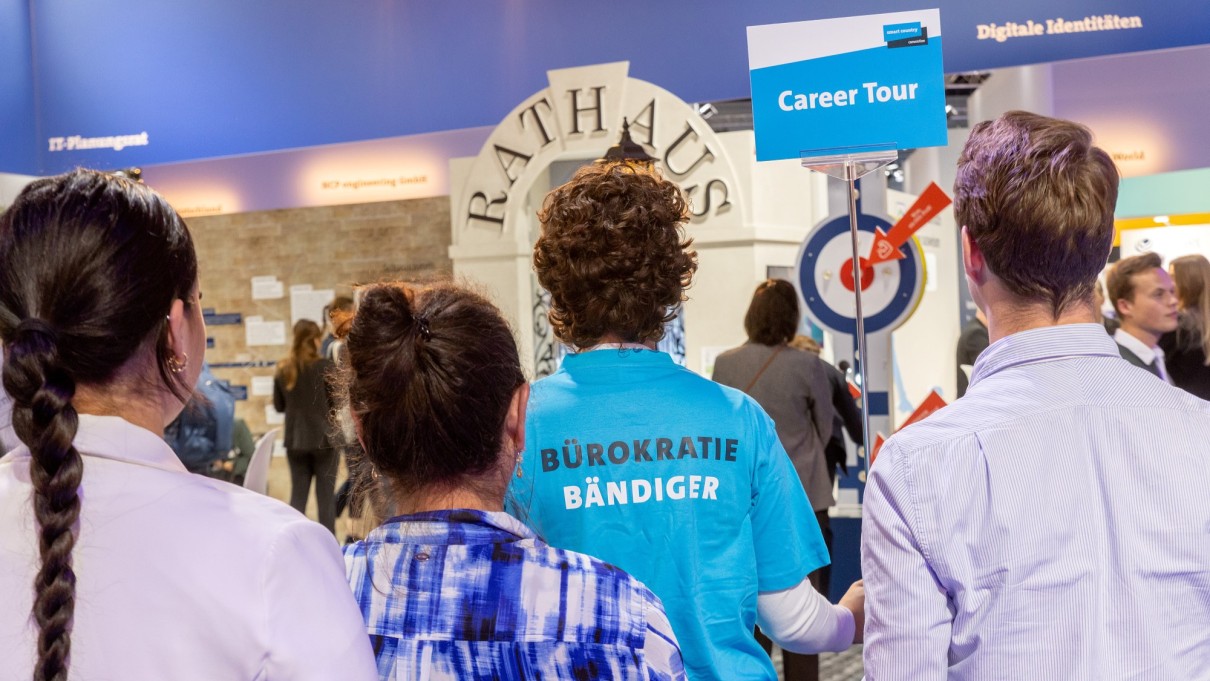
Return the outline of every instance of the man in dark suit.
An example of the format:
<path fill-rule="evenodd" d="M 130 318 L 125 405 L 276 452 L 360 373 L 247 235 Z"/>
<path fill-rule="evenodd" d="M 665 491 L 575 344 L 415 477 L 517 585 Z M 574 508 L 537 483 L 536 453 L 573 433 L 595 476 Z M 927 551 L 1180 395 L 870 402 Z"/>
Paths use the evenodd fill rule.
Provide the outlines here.
<path fill-rule="evenodd" d="M 1131 363 L 1150 372 L 1162 380 L 1171 383 L 1164 364 L 1164 352 L 1159 346 L 1159 339 L 1165 333 L 1175 330 L 1178 318 L 1178 304 L 1171 276 L 1163 269 L 1161 257 L 1153 252 L 1122 259 L 1111 269 L 1107 281 L 1108 292 L 1122 324 L 1113 335 L 1122 357 Z"/>

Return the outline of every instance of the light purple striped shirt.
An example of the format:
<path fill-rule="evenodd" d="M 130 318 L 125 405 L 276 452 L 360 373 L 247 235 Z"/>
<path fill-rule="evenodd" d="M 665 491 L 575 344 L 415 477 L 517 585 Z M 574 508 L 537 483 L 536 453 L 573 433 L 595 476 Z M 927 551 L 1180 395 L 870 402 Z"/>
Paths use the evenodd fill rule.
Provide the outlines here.
<path fill-rule="evenodd" d="M 868 681 L 992 680 L 1043 679 L 1114 680 L 1210 679 L 1210 466 L 1206 449 L 1210 439 L 1210 405 L 1124 361 L 1101 325 L 1081 324 L 1030 330 L 999 340 L 980 355 L 966 396 L 920 423 L 899 432 L 886 443 L 871 474 L 865 499 L 862 563 L 867 598 L 864 661 Z"/>

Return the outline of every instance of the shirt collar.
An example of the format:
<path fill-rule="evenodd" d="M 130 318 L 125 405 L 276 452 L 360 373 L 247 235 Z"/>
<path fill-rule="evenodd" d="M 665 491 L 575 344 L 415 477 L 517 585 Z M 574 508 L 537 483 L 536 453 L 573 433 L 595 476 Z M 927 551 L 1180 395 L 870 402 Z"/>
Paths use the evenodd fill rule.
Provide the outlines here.
<path fill-rule="evenodd" d="M 78 414 L 78 430 L 72 443 L 83 456 L 91 456 L 183 473 L 189 473 L 169 445 L 158 435 L 116 416 L 103 416 L 87 414 Z M 14 456 L 29 456 L 29 449 L 23 444 L 12 452 Z"/>
<path fill-rule="evenodd" d="M 1113 338 L 1116 343 L 1124 347 L 1131 352 L 1146 364 L 1152 363 L 1157 356 L 1163 357 L 1163 350 L 1158 347 L 1152 347 L 1147 345 L 1141 340 L 1119 327 L 1115 332 Z"/>
<path fill-rule="evenodd" d="M 392 518 L 371 532 L 366 541 L 371 542 L 443 545 L 497 543 L 537 538 L 534 532 L 520 520 L 504 512 L 494 512 L 471 509 L 452 509 L 403 515 Z"/>
<path fill-rule="evenodd" d="M 589 350 L 566 355 L 563 360 L 563 366 L 571 369 L 618 366 L 623 365 L 646 365 L 661 366 L 666 365 L 671 368 L 676 366 L 669 354 L 656 350 L 644 347 L 635 348 L 631 347 L 607 348 Z"/>
<path fill-rule="evenodd" d="M 1120 357 L 1117 346 L 1101 324 L 1084 323 L 1043 327 L 1015 333 L 993 343 L 979 355 L 975 363 L 970 383 L 972 387 L 980 381 L 1002 370 L 1020 365 L 1069 358 L 1075 356 L 1093 356 Z"/>

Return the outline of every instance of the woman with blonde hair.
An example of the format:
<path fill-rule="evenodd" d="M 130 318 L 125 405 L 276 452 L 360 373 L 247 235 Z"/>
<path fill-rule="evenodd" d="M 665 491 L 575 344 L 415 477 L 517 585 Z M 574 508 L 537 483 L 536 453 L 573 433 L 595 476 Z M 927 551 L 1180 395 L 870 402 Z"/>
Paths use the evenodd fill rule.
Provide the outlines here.
<path fill-rule="evenodd" d="M 332 443 L 330 420 L 331 407 L 326 377 L 332 363 L 320 355 L 322 332 L 318 323 L 303 318 L 294 325 L 292 347 L 289 355 L 278 363 L 274 383 L 274 408 L 285 415 L 285 445 L 291 476 L 290 505 L 304 514 L 313 479 L 315 483 L 318 517 L 321 525 L 335 533 L 335 484 L 339 457 Z"/>
<path fill-rule="evenodd" d="M 1210 323 L 1210 263 L 1204 255 L 1194 254 L 1176 258 L 1169 264 L 1178 299 L 1179 317 L 1177 329 L 1160 337 L 1160 347 L 1164 350 L 1165 366 L 1174 384 L 1204 400 L 1210 400 Z"/>

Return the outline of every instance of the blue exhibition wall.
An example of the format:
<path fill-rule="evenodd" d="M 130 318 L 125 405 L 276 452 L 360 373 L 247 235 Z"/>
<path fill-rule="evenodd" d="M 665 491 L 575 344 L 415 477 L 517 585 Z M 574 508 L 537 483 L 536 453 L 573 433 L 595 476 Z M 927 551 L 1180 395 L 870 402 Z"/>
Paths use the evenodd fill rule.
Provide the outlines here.
<path fill-rule="evenodd" d="M 844 4 L 791 0 L 664 0 L 618 0 L 607 2 L 448 0 L 421 3 L 411 0 L 210 0 L 190 3 L 168 0 L 123 3 L 101 0 L 0 0 L 5 39 L 23 17 L 32 29 L 33 59 L 20 56 L 21 35 L 3 44 L 4 103 L 0 107 L 3 146 L 17 145 L 0 157 L 0 171 L 47 174 L 82 164 L 107 168 L 162 163 L 497 124 L 518 102 L 546 85 L 546 70 L 629 59 L 631 76 L 663 86 L 688 102 L 749 96 L 745 28 L 750 25 L 916 9 L 939 5 L 946 43 L 945 67 L 955 72 L 1210 42 L 1210 4 L 1202 0 L 1018 0 L 1012 4 L 963 0 L 854 0 Z M 37 110 L 36 127 L 20 113 Z"/>
<path fill-rule="evenodd" d="M 34 74 L 31 59 L 29 8 L 27 0 L 0 0 L 0 171 L 22 172 L 32 174 L 39 166 L 36 146 L 37 135 L 34 99 Z"/>

